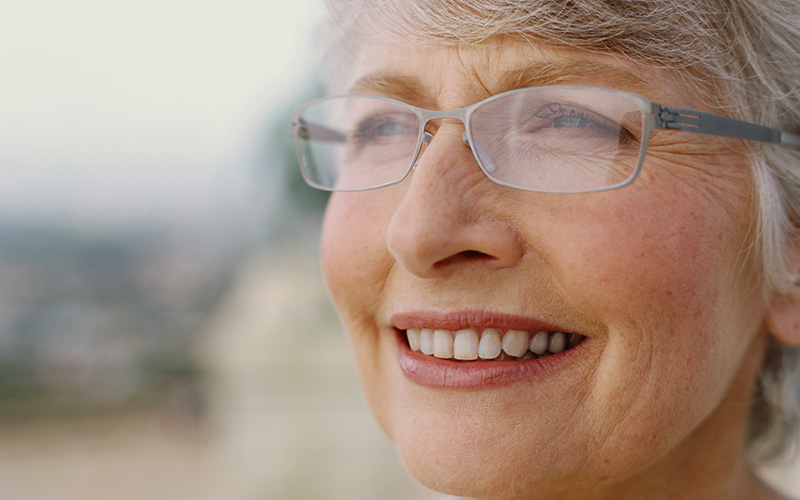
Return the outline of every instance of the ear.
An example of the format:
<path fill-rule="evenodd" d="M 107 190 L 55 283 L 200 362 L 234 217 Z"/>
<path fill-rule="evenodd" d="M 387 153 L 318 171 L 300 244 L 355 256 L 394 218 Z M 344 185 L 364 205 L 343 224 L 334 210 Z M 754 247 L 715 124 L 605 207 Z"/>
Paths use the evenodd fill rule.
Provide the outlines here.
<path fill-rule="evenodd" d="M 783 295 L 775 297 L 768 308 L 765 320 L 766 326 L 773 336 L 784 343 L 791 345 L 800 345 L 800 285 L 794 285 L 792 290 Z"/>

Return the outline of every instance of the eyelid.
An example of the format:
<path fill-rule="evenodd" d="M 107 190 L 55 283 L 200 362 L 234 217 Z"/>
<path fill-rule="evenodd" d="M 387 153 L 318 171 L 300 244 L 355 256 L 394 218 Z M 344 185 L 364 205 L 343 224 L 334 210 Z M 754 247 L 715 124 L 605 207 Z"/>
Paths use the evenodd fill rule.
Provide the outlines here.
<path fill-rule="evenodd" d="M 532 114 L 543 121 L 548 121 L 548 124 L 542 127 L 537 126 L 534 130 L 541 128 L 550 128 L 550 120 L 556 118 L 566 116 L 574 116 L 585 120 L 604 130 L 608 133 L 619 137 L 621 141 L 628 143 L 639 143 L 641 135 L 641 129 L 638 134 L 633 131 L 623 123 L 608 118 L 599 113 L 591 111 L 580 105 L 557 103 L 553 102 L 540 107 Z M 570 110 L 577 111 L 573 114 Z M 540 112 L 545 109 L 544 113 Z M 553 108 L 557 105 L 557 109 Z"/>
<path fill-rule="evenodd" d="M 397 110 L 387 110 L 387 111 L 372 113 L 356 121 L 353 131 L 349 136 L 357 142 L 367 140 L 369 135 L 375 128 L 385 124 L 395 124 L 407 126 L 410 131 L 416 134 L 418 130 L 418 122 L 415 115 Z M 408 118 L 408 120 L 398 119 L 393 120 L 391 116 L 398 116 Z M 411 117 L 413 117 L 415 123 L 412 123 Z"/>
<path fill-rule="evenodd" d="M 549 103 L 533 113 L 536 117 L 544 119 L 556 116 L 576 116 L 596 123 L 601 126 L 606 126 L 621 127 L 621 124 L 600 114 L 578 105 L 555 103 Z M 546 110 L 546 115 L 541 112 L 542 110 Z M 553 106 L 558 106 L 558 109 L 553 109 Z"/>

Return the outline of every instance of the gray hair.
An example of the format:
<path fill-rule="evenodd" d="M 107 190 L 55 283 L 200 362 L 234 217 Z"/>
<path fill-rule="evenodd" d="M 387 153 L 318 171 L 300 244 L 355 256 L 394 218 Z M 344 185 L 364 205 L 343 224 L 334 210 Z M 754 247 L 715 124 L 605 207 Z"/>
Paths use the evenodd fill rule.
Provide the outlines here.
<path fill-rule="evenodd" d="M 476 44 L 498 35 L 510 35 L 532 40 L 546 40 L 592 51 L 620 54 L 655 67 L 677 70 L 686 85 L 710 105 L 724 110 L 733 117 L 785 130 L 797 131 L 800 117 L 800 2 L 794 0 L 575 0 L 568 2 L 547 0 L 328 0 L 331 15 L 330 32 L 333 50 L 327 62 L 340 73 L 353 59 L 361 42 L 376 39 L 417 43 Z M 752 146 L 753 166 L 759 204 L 758 231 L 753 250 L 763 266 L 764 293 L 767 298 L 790 291 L 798 281 L 793 264 L 798 261 L 794 244 L 800 240 L 800 149 L 760 144 Z M 786 455 L 796 444 L 800 421 L 800 349 L 771 340 L 763 363 L 750 420 L 749 451 L 753 463 L 763 463 Z M 329 79 L 338 79 L 332 71 Z"/>

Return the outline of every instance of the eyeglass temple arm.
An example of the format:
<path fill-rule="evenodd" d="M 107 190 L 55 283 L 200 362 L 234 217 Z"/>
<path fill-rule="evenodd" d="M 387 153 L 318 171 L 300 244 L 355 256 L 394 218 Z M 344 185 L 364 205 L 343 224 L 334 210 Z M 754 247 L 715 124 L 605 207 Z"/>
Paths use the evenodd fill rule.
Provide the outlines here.
<path fill-rule="evenodd" d="M 713 135 L 796 146 L 800 146 L 800 135 L 730 118 L 694 110 L 668 107 L 656 104 L 654 110 L 656 117 L 656 124 L 658 128 L 679 130 Z"/>
<path fill-rule="evenodd" d="M 311 139 L 322 142 L 347 142 L 347 135 L 343 133 L 319 124 L 312 123 L 302 119 L 297 119 L 293 124 L 293 135 L 298 138 L 307 140 Z"/>

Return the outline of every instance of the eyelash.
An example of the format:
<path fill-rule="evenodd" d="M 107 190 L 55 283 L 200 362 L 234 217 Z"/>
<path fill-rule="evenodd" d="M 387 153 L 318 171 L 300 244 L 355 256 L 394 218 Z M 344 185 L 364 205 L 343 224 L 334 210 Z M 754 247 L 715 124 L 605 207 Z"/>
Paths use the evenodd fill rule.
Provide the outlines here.
<path fill-rule="evenodd" d="M 538 111 L 532 114 L 537 118 L 546 119 L 553 117 L 559 117 L 563 116 L 570 117 L 576 117 L 604 129 L 610 131 L 617 128 L 616 124 L 608 121 L 599 116 L 594 114 L 590 114 L 586 111 L 579 108 L 570 107 L 568 108 L 560 104 L 555 103 L 544 106 Z"/>
<path fill-rule="evenodd" d="M 581 108 L 566 106 L 559 103 L 552 103 L 542 107 L 532 114 L 537 118 L 545 120 L 555 117 L 575 117 L 585 121 L 595 126 L 608 133 L 619 137 L 623 144 L 638 144 L 638 140 L 632 132 L 616 122 L 607 119 L 601 116 L 587 111 Z"/>

